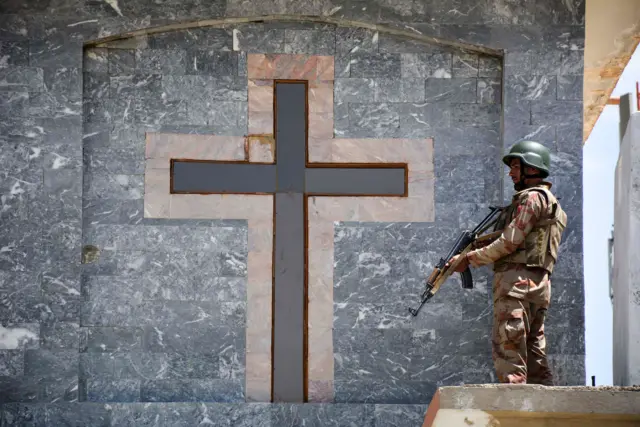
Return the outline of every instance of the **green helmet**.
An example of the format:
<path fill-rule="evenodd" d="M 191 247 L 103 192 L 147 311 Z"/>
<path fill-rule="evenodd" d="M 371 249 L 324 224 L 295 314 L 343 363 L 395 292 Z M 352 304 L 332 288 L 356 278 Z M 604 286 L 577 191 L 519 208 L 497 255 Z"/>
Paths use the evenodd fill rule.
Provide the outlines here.
<path fill-rule="evenodd" d="M 513 158 L 517 158 L 521 160 L 524 165 L 538 169 L 542 178 L 546 178 L 549 174 L 550 170 L 550 154 L 548 149 L 543 145 L 537 142 L 531 141 L 521 141 L 516 144 L 510 149 L 509 153 L 503 157 L 503 161 L 508 167 L 510 162 Z"/>

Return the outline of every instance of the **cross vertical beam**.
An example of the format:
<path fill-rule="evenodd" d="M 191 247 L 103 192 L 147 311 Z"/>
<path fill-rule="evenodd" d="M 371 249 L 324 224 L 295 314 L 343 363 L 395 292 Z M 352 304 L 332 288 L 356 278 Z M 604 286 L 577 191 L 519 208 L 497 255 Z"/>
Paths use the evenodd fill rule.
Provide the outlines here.
<path fill-rule="evenodd" d="M 272 378 L 273 384 L 272 395 L 275 402 L 303 402 L 306 395 L 305 390 L 305 311 L 306 297 L 305 274 L 305 245 L 307 228 L 304 213 L 305 156 L 307 120 L 306 107 L 306 83 L 275 83 L 274 131 L 276 138 L 277 189 L 275 195 L 274 278 L 273 343 Z"/>

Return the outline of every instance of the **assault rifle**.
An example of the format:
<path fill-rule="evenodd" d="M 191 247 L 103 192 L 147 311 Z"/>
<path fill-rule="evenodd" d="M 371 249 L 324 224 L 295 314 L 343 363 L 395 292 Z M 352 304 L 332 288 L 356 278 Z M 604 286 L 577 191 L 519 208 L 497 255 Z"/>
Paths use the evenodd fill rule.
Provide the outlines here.
<path fill-rule="evenodd" d="M 498 220 L 496 215 L 506 208 L 498 207 L 490 207 L 491 212 L 471 231 L 467 230 L 463 231 L 459 236 L 445 258 L 441 258 L 438 263 L 429 276 L 426 281 L 426 288 L 422 295 L 421 305 L 416 309 L 408 308 L 412 315 L 416 316 L 425 303 L 433 297 L 440 287 L 451 275 L 455 270 L 467 252 L 490 243 L 501 235 L 501 231 L 497 231 L 489 234 L 481 235 Z M 473 289 L 473 280 L 469 266 L 461 274 L 462 289 Z M 461 255 L 456 262 L 446 267 L 447 262 L 455 255 Z"/>

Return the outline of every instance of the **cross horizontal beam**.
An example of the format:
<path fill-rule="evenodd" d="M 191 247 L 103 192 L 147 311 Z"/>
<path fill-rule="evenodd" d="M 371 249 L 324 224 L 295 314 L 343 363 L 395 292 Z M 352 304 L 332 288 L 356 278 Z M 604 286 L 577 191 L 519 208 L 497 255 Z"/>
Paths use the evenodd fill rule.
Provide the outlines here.
<path fill-rule="evenodd" d="M 171 192 L 175 194 L 221 194 L 270 194 L 290 192 L 289 186 L 282 188 L 278 185 L 278 165 L 270 165 L 233 162 L 223 163 L 218 162 L 183 160 L 171 160 L 172 173 Z M 377 166 L 368 165 L 364 167 L 343 167 L 339 164 L 326 164 L 304 168 L 304 177 L 302 184 L 302 193 L 309 195 L 352 196 L 406 196 L 407 171 L 406 167 L 386 164 Z"/>

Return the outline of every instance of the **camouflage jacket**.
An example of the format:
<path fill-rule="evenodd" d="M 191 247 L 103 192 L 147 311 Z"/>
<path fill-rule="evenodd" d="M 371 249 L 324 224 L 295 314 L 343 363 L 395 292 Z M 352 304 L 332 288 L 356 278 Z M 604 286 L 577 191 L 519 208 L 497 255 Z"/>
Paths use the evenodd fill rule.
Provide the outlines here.
<path fill-rule="evenodd" d="M 514 252 L 523 241 L 536 223 L 547 210 L 547 203 L 545 199 L 540 193 L 533 191 L 528 194 L 526 202 L 518 206 L 513 220 L 507 224 L 499 238 L 485 246 L 469 252 L 467 256 L 471 266 L 477 267 L 494 263 L 500 259 Z M 518 266 L 506 271 L 496 272 L 494 276 L 494 300 L 506 295 L 538 303 L 544 306 L 548 305 L 550 297 L 550 287 L 549 276 L 545 271 L 537 270 L 532 271 L 524 268 L 524 266 Z"/>

